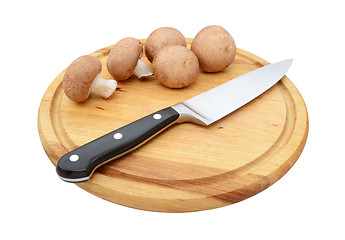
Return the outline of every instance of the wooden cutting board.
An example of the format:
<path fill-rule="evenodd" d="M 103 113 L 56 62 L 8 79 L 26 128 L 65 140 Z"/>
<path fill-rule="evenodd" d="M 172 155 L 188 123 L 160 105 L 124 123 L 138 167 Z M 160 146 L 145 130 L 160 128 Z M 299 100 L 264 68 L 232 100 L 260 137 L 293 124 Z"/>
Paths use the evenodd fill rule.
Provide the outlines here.
<path fill-rule="evenodd" d="M 306 107 L 300 94 L 289 78 L 285 76 L 278 84 L 250 103 L 217 122 L 207 127 L 186 123 L 175 125 L 132 153 L 99 168 L 88 182 L 76 184 L 81 188 L 108 201 L 135 208 L 153 211 L 172 212 L 184 212 L 211 209 L 235 203 L 257 194 L 277 181 L 291 168 L 301 153 L 307 139 L 308 127 L 308 117 Z M 170 89 L 163 86 L 153 77 L 143 80 L 132 77 L 128 80 L 118 82 L 118 90 L 107 100 L 95 96 L 80 104 L 70 101 L 64 94 L 61 82 L 65 71 L 61 72 L 51 84 L 42 99 L 38 117 L 38 128 L 42 144 L 51 162 L 55 165 L 60 157 L 67 152 L 94 139 L 153 112 L 185 100 L 269 63 L 246 51 L 239 49 L 232 65 L 222 72 L 216 73 L 205 73 L 200 71 L 197 82 L 185 89 Z M 106 68 L 106 62 L 111 46 L 99 50 L 91 54 L 100 59 L 103 65 L 101 78 L 112 79 Z M 144 55 L 142 60 L 150 67 L 152 67 Z M 193 39 L 187 39 L 188 47 Z M 61 180 L 56 176 L 57 182 Z"/>

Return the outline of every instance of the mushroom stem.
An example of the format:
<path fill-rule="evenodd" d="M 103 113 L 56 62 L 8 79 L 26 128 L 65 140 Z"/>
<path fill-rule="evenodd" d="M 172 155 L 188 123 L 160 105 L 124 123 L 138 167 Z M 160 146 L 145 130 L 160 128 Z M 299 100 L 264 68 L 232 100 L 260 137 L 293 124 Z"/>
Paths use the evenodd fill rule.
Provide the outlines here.
<path fill-rule="evenodd" d="M 152 76 L 153 74 L 143 61 L 142 61 L 139 59 L 135 68 L 133 74 L 141 80 L 142 79 L 149 76 Z"/>
<path fill-rule="evenodd" d="M 114 80 L 107 80 L 103 79 L 98 76 L 97 75 L 91 86 L 91 90 L 90 88 L 91 94 L 93 94 L 101 96 L 106 99 L 107 98 L 111 96 L 116 89 L 117 85 L 117 82 Z"/>

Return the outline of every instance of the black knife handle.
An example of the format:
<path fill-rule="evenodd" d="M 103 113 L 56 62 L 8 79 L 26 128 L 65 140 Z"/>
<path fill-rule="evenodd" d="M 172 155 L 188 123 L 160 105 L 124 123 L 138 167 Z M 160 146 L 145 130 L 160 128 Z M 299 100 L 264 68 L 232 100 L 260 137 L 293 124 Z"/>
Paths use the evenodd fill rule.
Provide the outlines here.
<path fill-rule="evenodd" d="M 57 173 L 62 180 L 69 182 L 80 182 L 87 181 L 97 167 L 101 166 L 107 162 L 115 159 L 134 150 L 141 145 L 169 126 L 176 122 L 179 117 L 179 113 L 172 108 L 168 107 L 140 119 L 94 140 L 62 156 L 57 163 L 56 168 Z"/>

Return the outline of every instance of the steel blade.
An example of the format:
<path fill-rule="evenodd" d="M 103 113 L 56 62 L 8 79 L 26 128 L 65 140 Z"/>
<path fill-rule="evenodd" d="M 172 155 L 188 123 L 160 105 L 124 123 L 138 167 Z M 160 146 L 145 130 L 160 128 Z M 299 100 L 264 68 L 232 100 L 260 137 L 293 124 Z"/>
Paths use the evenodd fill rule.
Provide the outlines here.
<path fill-rule="evenodd" d="M 197 119 L 200 124 L 208 125 L 220 119 L 246 104 L 260 95 L 277 83 L 285 74 L 291 66 L 293 59 L 289 59 L 283 61 L 267 65 L 238 77 L 190 99 L 181 103 L 171 106 L 181 114 L 187 116 L 190 120 Z"/>

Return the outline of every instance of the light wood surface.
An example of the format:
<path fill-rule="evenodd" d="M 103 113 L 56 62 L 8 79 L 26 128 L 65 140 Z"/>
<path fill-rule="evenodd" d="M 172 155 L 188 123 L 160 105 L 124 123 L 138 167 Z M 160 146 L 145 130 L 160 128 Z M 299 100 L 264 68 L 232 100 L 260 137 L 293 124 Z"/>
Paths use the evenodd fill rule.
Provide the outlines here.
<path fill-rule="evenodd" d="M 301 153 L 306 142 L 308 130 L 308 116 L 304 102 L 300 94 L 289 78 L 285 76 L 278 84 L 250 103 L 210 126 L 205 127 L 189 123 L 184 123 L 173 126 L 132 153 L 99 168 L 88 182 L 76 184 L 81 188 L 108 201 L 135 208 L 153 211 L 174 212 L 184 212 L 211 209 L 235 203 L 257 194 L 277 181 L 291 168 Z M 239 49 L 232 65 L 220 73 L 204 73 L 200 71 L 197 82 L 185 89 L 170 89 L 163 86 L 153 77 L 143 80 L 132 77 L 128 80 L 118 82 L 119 89 L 107 100 L 93 96 L 83 103 L 73 103 L 64 94 L 61 83 L 65 71 L 59 74 L 49 87 L 42 99 L 38 116 L 38 128 L 43 147 L 54 166 L 63 154 L 77 147 L 146 115 L 163 108 L 188 99 L 234 78 L 267 64 L 268 62 L 246 51 Z M 103 67 L 101 78 L 112 79 L 106 68 L 107 56 L 112 46 L 90 53 L 101 60 Z M 149 61 L 143 56 L 143 61 L 151 68 Z M 187 38 L 188 47 L 192 40 Z M 57 177 L 57 181 L 62 181 Z"/>

